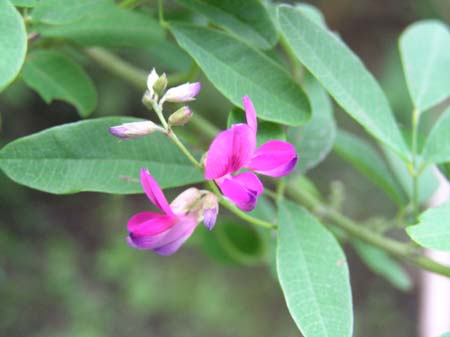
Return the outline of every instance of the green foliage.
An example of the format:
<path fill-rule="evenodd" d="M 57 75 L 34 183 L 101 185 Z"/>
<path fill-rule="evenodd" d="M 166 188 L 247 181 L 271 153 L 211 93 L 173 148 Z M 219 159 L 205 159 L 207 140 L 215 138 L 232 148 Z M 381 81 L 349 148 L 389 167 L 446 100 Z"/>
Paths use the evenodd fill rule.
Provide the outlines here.
<path fill-rule="evenodd" d="M 260 264 L 265 253 L 266 248 L 260 235 L 256 229 L 252 227 L 234 222 L 219 222 L 212 232 L 203 232 L 203 247 L 207 254 L 225 263 L 235 263 L 248 265 Z"/>
<path fill-rule="evenodd" d="M 180 150 L 163 135 L 156 134 L 131 141 L 121 141 L 108 133 L 108 127 L 137 120 L 132 118 L 110 117 L 96 119 L 54 127 L 44 131 L 15 141 L 5 146 L 0 152 L 0 167 L 10 178 L 19 183 L 36 189 L 56 194 L 73 193 L 84 191 L 94 191 L 119 194 L 137 193 L 142 191 L 138 178 L 140 168 L 148 168 L 162 188 L 179 186 L 200 181 L 203 177 L 180 152 Z"/>
<path fill-rule="evenodd" d="M 410 173 L 410 167 L 401 160 L 392 152 L 385 148 L 384 153 L 387 159 L 389 166 L 392 170 L 396 179 L 399 183 L 406 194 L 411 201 L 413 192 L 413 179 Z M 424 203 L 431 197 L 438 187 L 439 183 L 431 167 L 427 167 L 417 178 L 418 182 L 418 198 L 420 203 Z"/>
<path fill-rule="evenodd" d="M 35 22 L 39 22 L 51 24 L 66 24 L 77 20 L 93 12 L 100 12 L 111 7 L 111 0 L 67 0 L 63 1 L 55 0 L 40 0 L 35 7 L 32 13 L 32 20 Z"/>
<path fill-rule="evenodd" d="M 334 149 L 338 155 L 353 165 L 359 172 L 367 177 L 376 185 L 382 189 L 399 205 L 403 203 L 405 198 L 400 186 L 393 177 L 380 154 L 368 143 L 362 139 L 343 130 L 339 130 Z M 398 165 L 402 165 L 401 161 Z"/>
<path fill-rule="evenodd" d="M 0 92 L 14 80 L 21 68 L 25 58 L 27 46 L 27 37 L 24 23 L 21 16 L 18 12 L 8 0 L 0 0 L 0 82 Z"/>
<path fill-rule="evenodd" d="M 178 0 L 176 1 L 191 9 L 204 15 L 216 25 L 220 26 L 250 44 L 258 48 L 265 49 L 272 48 L 276 43 L 278 39 L 278 33 L 269 15 L 260 0 L 234 1 L 208 0 Z"/>
<path fill-rule="evenodd" d="M 403 66 L 404 71 L 410 95 L 416 109 L 420 112 L 422 112 L 432 107 L 450 95 L 450 76 L 448 76 L 448 70 L 450 66 L 450 32 L 447 26 L 443 23 L 436 20 L 428 20 L 415 23 L 408 27 L 401 36 L 399 43 Z"/>
<path fill-rule="evenodd" d="M 170 28 L 180 46 L 192 56 L 208 78 L 223 95 L 236 105 L 242 107 L 242 96 L 249 95 L 255 106 L 259 119 L 291 125 L 305 124 L 310 115 L 310 109 L 308 100 L 300 86 L 296 83 L 282 67 L 260 52 L 241 41 L 224 33 L 208 28 L 182 24 L 173 24 Z"/>
<path fill-rule="evenodd" d="M 147 15 L 130 10 L 120 9 L 112 5 L 99 11 L 95 11 L 76 20 L 67 24 L 55 25 L 45 25 L 37 26 L 37 30 L 41 33 L 43 37 L 58 39 L 68 39 L 80 45 L 85 46 L 126 47 L 145 48 L 150 44 L 162 40 L 164 37 L 163 30 L 154 19 Z"/>
<path fill-rule="evenodd" d="M 42 51 L 31 52 L 25 63 L 22 75 L 24 80 L 28 85 L 39 93 L 44 100 L 48 103 L 55 99 L 60 99 L 68 102 L 74 105 L 77 109 L 82 117 L 86 117 L 90 115 L 95 108 L 97 103 L 97 94 L 93 83 L 84 70 L 76 63 L 66 57 L 62 54 L 52 51 Z"/>
<path fill-rule="evenodd" d="M 289 310 L 295 322 L 305 337 L 352 337 L 353 323 L 351 292 L 348 268 L 345 256 L 333 235 L 304 209 L 288 201 L 284 201 L 279 204 L 279 226 L 277 256 L 277 269 L 280 282 Z"/>
<path fill-rule="evenodd" d="M 364 263 L 376 274 L 384 278 L 394 286 L 404 291 L 408 291 L 412 289 L 413 285 L 410 277 L 400 265 L 387 254 L 384 251 L 358 240 L 353 240 L 352 244 L 355 250 Z"/>
<path fill-rule="evenodd" d="M 420 245 L 432 249 L 439 250 L 450 251 L 450 199 L 445 203 L 438 207 L 430 209 L 421 214 L 419 223 L 416 225 L 407 227 L 406 231 L 411 238 L 413 240 Z"/>
<path fill-rule="evenodd" d="M 336 127 L 333 115 L 332 105 L 328 95 L 322 87 L 311 75 L 307 74 L 303 82 L 305 90 L 310 100 L 312 115 L 311 119 L 302 127 L 288 127 L 288 141 L 295 145 L 300 154 L 300 158 L 296 171 L 304 172 L 314 167 L 326 158 L 326 157 L 332 149 L 336 134 Z"/>
<path fill-rule="evenodd" d="M 408 158 L 409 154 L 384 94 L 375 79 L 367 70 L 360 60 L 335 34 L 329 31 L 300 11 L 294 8 L 286 6 L 280 6 L 278 11 L 281 29 L 300 62 L 313 74 L 340 106 L 367 130 L 373 136 L 394 150 L 404 158 Z"/>
<path fill-rule="evenodd" d="M 13 5 L 19 7 L 29 7 L 29 8 L 33 7 L 37 4 L 38 0 L 10 0 Z"/>
<path fill-rule="evenodd" d="M 429 163 L 441 163 L 450 161 L 450 108 L 447 109 L 441 116 L 437 121 L 435 125 L 431 131 L 426 141 L 422 154 L 424 160 Z"/>

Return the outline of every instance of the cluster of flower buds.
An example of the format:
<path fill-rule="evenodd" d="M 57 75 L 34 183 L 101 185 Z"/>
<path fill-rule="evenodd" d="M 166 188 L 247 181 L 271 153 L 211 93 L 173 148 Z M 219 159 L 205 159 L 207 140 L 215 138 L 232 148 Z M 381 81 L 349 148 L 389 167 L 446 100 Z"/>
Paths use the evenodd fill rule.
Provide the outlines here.
<path fill-rule="evenodd" d="M 190 83 L 185 83 L 178 86 L 167 89 L 168 82 L 166 74 L 158 75 L 154 67 L 147 78 L 147 89 L 142 100 L 143 104 L 150 109 L 162 109 L 164 102 L 181 103 L 193 101 L 200 91 L 201 87 L 200 82 Z M 130 139 L 145 136 L 154 132 L 166 132 L 164 128 L 150 121 L 140 121 L 138 122 L 127 123 L 116 126 L 110 128 L 110 132 L 115 136 L 122 139 Z M 186 124 L 192 116 L 192 112 L 188 106 L 183 106 L 168 117 L 168 126 L 180 126 Z"/>

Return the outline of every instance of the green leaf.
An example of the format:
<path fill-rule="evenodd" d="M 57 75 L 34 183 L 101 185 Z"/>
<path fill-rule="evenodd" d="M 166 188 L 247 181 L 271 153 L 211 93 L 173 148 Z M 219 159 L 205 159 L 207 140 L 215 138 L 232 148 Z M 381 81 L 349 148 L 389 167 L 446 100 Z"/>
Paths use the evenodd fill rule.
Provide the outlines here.
<path fill-rule="evenodd" d="M 450 251 L 450 199 L 445 203 L 438 207 L 429 209 L 420 215 L 419 220 L 419 224 L 407 227 L 406 231 L 412 240 L 424 247 L 437 250 Z"/>
<path fill-rule="evenodd" d="M 301 11 L 287 6 L 280 6 L 278 11 L 281 30 L 301 63 L 313 74 L 340 106 L 369 132 L 373 136 L 393 149 L 405 159 L 409 156 L 408 152 L 386 98 L 379 85 L 357 56 L 333 33 L 311 19 Z"/>
<path fill-rule="evenodd" d="M 425 161 L 429 163 L 441 163 L 445 162 L 450 161 L 450 108 L 447 109 L 436 122 L 427 139 L 422 153 L 422 156 Z"/>
<path fill-rule="evenodd" d="M 450 77 L 447 72 L 450 67 L 450 32 L 447 26 L 442 22 L 435 20 L 425 20 L 413 24 L 406 29 L 402 34 L 400 38 L 399 45 L 402 59 L 403 67 L 410 95 L 416 109 L 422 112 L 432 107 L 450 95 Z"/>
<path fill-rule="evenodd" d="M 55 99 L 60 99 L 68 102 L 74 105 L 77 109 L 82 117 L 87 117 L 95 109 L 97 102 L 97 94 L 93 83 L 82 67 L 66 57 L 62 54 L 52 51 L 38 51 L 31 54 L 25 63 L 22 76 L 24 80 L 28 85 L 39 93 L 44 100 L 48 103 Z"/>
<path fill-rule="evenodd" d="M 383 150 L 386 157 L 389 165 L 398 181 L 408 197 L 409 201 L 412 199 L 413 189 L 413 180 L 407 166 L 397 155 L 385 148 Z M 418 178 L 418 187 L 419 203 L 423 204 L 431 197 L 438 187 L 439 183 L 431 167 L 426 168 Z M 418 158 L 419 163 L 422 158 Z"/>
<path fill-rule="evenodd" d="M 0 152 L 0 168 L 13 180 L 23 185 L 39 190 L 57 194 L 74 193 L 84 191 L 94 191 L 119 194 L 137 193 L 142 191 L 138 178 L 140 169 L 145 167 L 149 169 L 162 188 L 181 186 L 187 184 L 202 181 L 202 175 L 185 157 L 177 147 L 161 134 L 155 134 L 134 140 L 122 141 L 112 136 L 108 131 L 109 127 L 138 120 L 134 118 L 114 117 L 109 117 L 78 122 L 54 127 L 30 136 L 19 139 L 5 146 Z"/>
<path fill-rule="evenodd" d="M 13 5 L 17 7 L 29 7 L 29 8 L 33 7 L 37 4 L 38 0 L 10 0 Z"/>
<path fill-rule="evenodd" d="M 345 160 L 352 164 L 360 173 L 364 175 L 376 185 L 382 189 L 399 205 L 403 204 L 405 198 L 400 186 L 393 177 L 381 155 L 368 143 L 362 139 L 343 130 L 339 130 L 334 148 L 335 152 Z M 399 161 L 401 165 L 404 162 Z"/>
<path fill-rule="evenodd" d="M 322 12 L 316 7 L 310 4 L 306 3 L 296 4 L 295 8 L 301 11 L 312 20 L 317 23 L 324 27 L 326 27 L 326 22 Z"/>
<path fill-rule="evenodd" d="M 19 72 L 23 64 L 25 58 L 27 46 L 27 37 L 24 23 L 20 14 L 8 0 L 0 0 L 0 82 L 0 92 L 12 82 Z"/>
<path fill-rule="evenodd" d="M 242 107 L 242 96 L 249 95 L 255 106 L 258 117 L 264 120 L 296 126 L 305 123 L 311 114 L 308 100 L 301 88 L 282 67 L 260 52 L 240 40 L 221 32 L 207 28 L 189 25 L 173 24 L 170 28 L 180 46 L 184 49 L 193 57 L 205 74 L 220 92 L 236 105 Z"/>
<path fill-rule="evenodd" d="M 262 121 L 258 122 L 257 142 L 257 146 L 261 146 L 265 142 L 276 139 L 286 141 L 286 136 L 284 131 L 281 125 L 270 122 Z M 246 123 L 245 113 L 242 109 L 234 107 L 231 111 L 228 116 L 227 123 L 227 127 L 229 127 L 233 124 Z"/>
<path fill-rule="evenodd" d="M 225 263 L 236 263 L 246 265 L 253 265 L 261 263 L 265 252 L 265 244 L 257 231 L 252 227 L 229 221 L 217 224 L 213 231 L 206 233 L 203 237 L 203 249 L 211 256 Z"/>
<path fill-rule="evenodd" d="M 302 128 L 296 128 L 292 127 L 288 128 L 288 141 L 292 143 L 297 149 L 300 155 L 300 159 L 296 171 L 299 172 L 304 172 L 314 167 L 324 160 L 332 149 L 336 134 L 336 127 L 334 119 L 332 106 L 329 97 L 320 84 L 310 75 L 306 75 L 304 82 L 304 88 L 310 100 L 312 112 L 312 116 L 309 122 L 305 124 Z"/>
<path fill-rule="evenodd" d="M 407 291 L 412 289 L 413 284 L 410 277 L 400 265 L 382 250 L 358 240 L 353 240 L 352 244 L 355 250 L 364 263 L 376 274 L 384 278 L 394 286 L 401 290 Z"/>
<path fill-rule="evenodd" d="M 40 0 L 31 15 L 31 17 L 33 22 L 41 22 L 51 24 L 63 24 L 75 21 L 93 12 L 106 10 L 112 6 L 110 0 L 66 0 L 62 1 L 58 0 Z"/>
<path fill-rule="evenodd" d="M 304 209 L 288 201 L 282 201 L 279 206 L 279 215 L 278 222 L 279 226 L 277 256 L 277 269 L 280 283 L 291 315 L 302 333 L 306 337 L 351 337 L 353 328 L 353 321 L 351 291 L 348 268 L 344 253 L 333 235 L 311 215 Z"/>
<path fill-rule="evenodd" d="M 207 17 L 212 23 L 221 27 L 252 45 L 258 48 L 265 49 L 270 49 L 275 45 L 278 39 L 278 33 L 270 17 L 263 4 L 258 0 L 236 1 L 206 0 L 176 0 L 181 4 Z"/>
<path fill-rule="evenodd" d="M 163 30 L 155 20 L 148 15 L 143 14 L 130 10 L 119 9 L 112 5 L 107 9 L 87 15 L 76 21 L 62 25 L 54 25 L 50 26 L 46 25 L 37 26 L 37 30 L 41 33 L 43 37 L 49 38 L 68 39 L 73 41 L 82 46 L 128 47 L 146 48 L 152 43 L 165 39 Z"/>

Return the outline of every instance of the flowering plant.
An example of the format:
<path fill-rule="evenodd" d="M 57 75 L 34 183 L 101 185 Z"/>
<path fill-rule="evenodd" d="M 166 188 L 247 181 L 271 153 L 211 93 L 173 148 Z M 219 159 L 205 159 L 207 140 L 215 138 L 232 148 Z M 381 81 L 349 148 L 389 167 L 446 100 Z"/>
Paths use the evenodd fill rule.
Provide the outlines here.
<path fill-rule="evenodd" d="M 6 90 L 13 82 L 25 84 L 48 103 L 58 99 L 73 106 L 83 120 L 52 127 L 7 143 L 0 151 L 0 168 L 13 182 L 52 194 L 91 192 L 118 194 L 144 193 L 155 208 L 133 214 L 122 212 L 115 221 L 122 229 L 112 229 L 114 237 L 123 236 L 130 247 L 147 252 L 130 251 L 137 254 L 171 255 L 189 251 L 183 244 L 196 246 L 202 234 L 210 245 L 206 249 L 212 256 L 222 254 L 235 262 L 264 263 L 272 269 L 293 319 L 304 337 L 349 337 L 353 335 L 353 307 L 349 268 L 343 246 L 352 248 L 371 270 L 402 290 L 411 290 L 412 280 L 399 261 L 450 278 L 450 266 L 428 256 L 435 251 L 450 251 L 450 140 L 450 76 L 450 34 L 447 24 L 437 20 L 420 21 L 407 27 L 398 38 L 402 66 L 398 78 L 405 79 L 411 107 L 401 124 L 378 81 L 339 36 L 328 27 L 320 10 L 305 4 L 288 5 L 259 1 L 210 1 L 178 0 L 172 5 L 159 0 L 157 12 L 148 2 L 135 0 L 111 1 L 0 0 L 0 91 Z M 396 214 L 385 213 L 361 222 L 348 217 L 341 185 L 331 183 L 331 198 L 323 196 L 325 178 L 313 171 L 332 151 L 384 192 Z M 98 101 L 96 86 L 83 66 L 95 64 L 143 93 L 141 118 L 90 115 L 110 112 L 119 93 Z M 331 99 L 372 139 L 370 143 L 349 130 L 345 121 L 336 123 Z M 224 229 L 228 220 L 251 229 L 245 240 L 237 229 L 230 235 Z M 379 195 L 371 190 L 356 207 L 369 210 Z M 162 189 L 182 188 L 169 204 Z M 114 52 L 133 47 L 133 55 L 120 57 Z M 265 248 L 253 255 L 249 247 L 256 242 Z M 349 188 L 359 183 L 353 170 Z M 145 54 L 145 70 L 136 66 Z M 118 113 L 132 113 L 118 106 Z M 14 129 L 7 119 L 5 129 Z M 163 259 L 169 267 L 173 258 Z M 232 234 L 239 238 L 230 245 Z M 222 124 L 228 113 L 228 127 Z M 100 76 L 90 65 L 93 75 Z"/>

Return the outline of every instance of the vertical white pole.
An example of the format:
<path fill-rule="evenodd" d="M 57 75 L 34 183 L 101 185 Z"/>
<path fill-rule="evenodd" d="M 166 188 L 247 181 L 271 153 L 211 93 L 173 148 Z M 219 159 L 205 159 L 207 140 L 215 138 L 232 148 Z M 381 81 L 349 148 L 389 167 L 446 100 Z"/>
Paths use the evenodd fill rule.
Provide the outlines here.
<path fill-rule="evenodd" d="M 437 337 L 446 332 L 450 332 L 450 279 L 425 271 L 421 271 L 420 307 L 419 316 L 419 325 L 420 337 Z M 442 174 L 435 168 L 435 173 L 439 180 L 440 186 L 428 203 L 428 207 L 436 207 L 440 205 L 450 198 L 450 184 Z M 425 254 L 431 258 L 444 264 L 450 265 L 450 253 L 446 252 L 441 252 L 426 250 Z"/>

